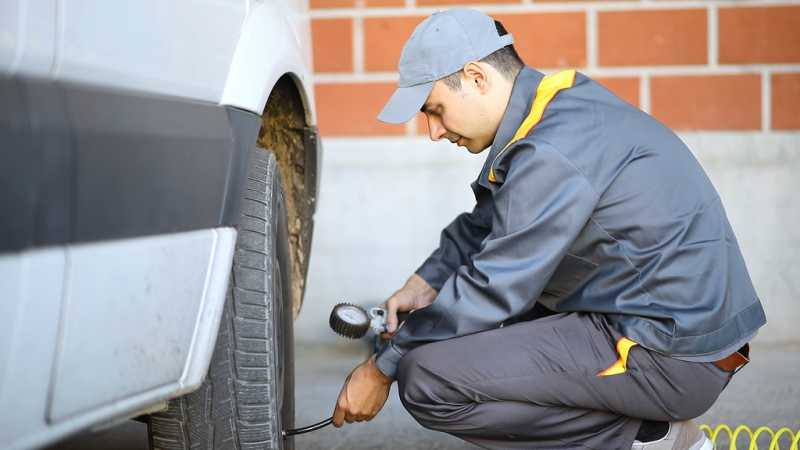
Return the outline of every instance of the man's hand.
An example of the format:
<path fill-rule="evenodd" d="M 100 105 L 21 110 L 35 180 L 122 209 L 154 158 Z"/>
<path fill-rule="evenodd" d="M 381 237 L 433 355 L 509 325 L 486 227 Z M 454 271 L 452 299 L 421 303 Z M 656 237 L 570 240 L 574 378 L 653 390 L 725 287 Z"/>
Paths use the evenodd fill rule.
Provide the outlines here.
<path fill-rule="evenodd" d="M 394 335 L 397 330 L 398 325 L 397 312 L 407 312 L 423 308 L 431 304 L 435 300 L 437 293 L 425 280 L 416 274 L 412 274 L 403 287 L 392 295 L 385 303 L 385 307 L 387 311 L 387 332 L 382 334 L 383 339 L 389 339 Z"/>
<path fill-rule="evenodd" d="M 344 421 L 348 423 L 365 421 L 369 421 L 380 411 L 388 397 L 392 381 L 376 367 L 374 357 L 373 357 L 355 368 L 347 378 L 341 391 L 333 413 L 333 425 L 338 428 L 342 426 Z"/>

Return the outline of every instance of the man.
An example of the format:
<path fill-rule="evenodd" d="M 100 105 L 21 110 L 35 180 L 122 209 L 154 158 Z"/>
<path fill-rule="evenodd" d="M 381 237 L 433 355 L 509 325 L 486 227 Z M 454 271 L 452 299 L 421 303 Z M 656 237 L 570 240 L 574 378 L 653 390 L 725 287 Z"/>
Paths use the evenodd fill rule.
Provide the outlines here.
<path fill-rule="evenodd" d="M 747 362 L 748 343 L 766 320 L 718 195 L 689 150 L 670 130 L 580 73 L 565 71 L 547 76 L 524 66 L 514 50 L 512 36 L 485 14 L 469 9 L 455 9 L 435 14 L 420 23 L 404 46 L 399 65 L 399 87 L 378 118 L 399 124 L 424 111 L 433 141 L 445 138 L 476 154 L 490 148 L 484 167 L 472 187 L 477 201 L 472 212 L 459 215 L 442 233 L 440 246 L 388 301 L 391 341 L 385 350 L 353 370 L 343 388 L 334 411 L 334 424 L 372 419 L 386 400 L 392 380 L 397 379 L 402 403 L 421 425 L 491 449 L 711 449 L 710 443 L 691 420 L 709 409 L 735 372 Z M 397 311 L 414 311 L 400 328 L 395 325 Z"/>

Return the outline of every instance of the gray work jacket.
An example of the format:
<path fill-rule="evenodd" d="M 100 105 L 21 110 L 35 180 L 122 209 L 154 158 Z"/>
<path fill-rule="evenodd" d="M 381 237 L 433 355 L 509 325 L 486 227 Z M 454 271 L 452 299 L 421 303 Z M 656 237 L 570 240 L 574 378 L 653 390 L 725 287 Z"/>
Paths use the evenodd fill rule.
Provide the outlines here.
<path fill-rule="evenodd" d="M 461 214 L 442 232 L 440 245 L 416 272 L 439 292 L 433 304 L 413 313 L 377 358 L 378 369 L 393 379 L 402 354 L 420 345 L 495 328 L 531 310 L 537 301 L 555 312 L 591 311 L 604 314 L 621 333 L 644 347 L 675 357 L 710 355 L 729 350 L 766 323 L 764 311 L 749 277 L 740 249 L 716 190 L 686 145 L 668 128 L 582 74 L 575 75 L 570 88 L 559 91 L 547 105 L 542 118 L 526 136 L 505 147 L 531 111 L 543 74 L 525 67 L 515 81 L 511 97 L 483 169 L 472 186 L 477 202 L 472 212 Z"/>

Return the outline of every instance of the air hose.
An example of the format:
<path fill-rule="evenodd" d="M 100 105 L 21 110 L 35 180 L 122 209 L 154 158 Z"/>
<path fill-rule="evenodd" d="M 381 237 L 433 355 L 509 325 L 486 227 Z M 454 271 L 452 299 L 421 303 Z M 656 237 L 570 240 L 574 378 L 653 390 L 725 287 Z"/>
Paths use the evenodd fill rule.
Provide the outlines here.
<path fill-rule="evenodd" d="M 284 438 L 295 435 L 302 434 L 317 430 L 322 428 L 332 423 L 333 417 L 329 418 L 309 426 L 304 427 L 300 428 L 286 430 L 282 431 L 282 435 Z"/>
<path fill-rule="evenodd" d="M 379 335 L 387 330 L 386 325 L 386 319 L 388 315 L 385 309 L 378 307 L 372 308 L 368 311 L 359 306 L 348 303 L 339 303 L 333 309 L 330 316 L 329 324 L 333 331 L 345 337 L 353 339 L 364 337 L 371 328 L 375 335 Z M 311 432 L 322 428 L 332 423 L 333 416 L 317 423 L 301 428 L 282 430 L 282 435 L 284 439 L 290 436 Z M 400 320 L 404 320 L 404 315 L 399 315 Z"/>
<path fill-rule="evenodd" d="M 779 450 L 781 441 L 788 442 L 789 445 L 788 450 L 800 450 L 800 430 L 794 432 L 787 427 L 783 427 L 774 432 L 770 427 L 760 426 L 754 431 L 749 427 L 745 425 L 740 425 L 733 429 L 726 424 L 719 424 L 712 429 L 710 426 L 703 424 L 699 428 L 706 433 L 714 445 L 714 449 L 721 448 L 721 439 L 726 434 L 728 438 L 728 450 L 737 450 L 737 446 L 740 436 L 748 436 L 744 439 L 749 439 L 746 450 L 759 450 L 758 440 L 767 435 L 769 440 L 767 450 Z"/>

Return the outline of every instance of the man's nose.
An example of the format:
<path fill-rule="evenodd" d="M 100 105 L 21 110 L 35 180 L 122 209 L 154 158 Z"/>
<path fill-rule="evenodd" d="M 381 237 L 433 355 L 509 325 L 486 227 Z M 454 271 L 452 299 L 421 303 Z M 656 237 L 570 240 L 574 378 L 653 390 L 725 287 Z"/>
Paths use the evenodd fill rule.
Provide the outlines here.
<path fill-rule="evenodd" d="M 434 141 L 438 141 L 445 135 L 447 131 L 441 123 L 441 121 L 437 118 L 426 115 L 428 121 L 429 133 L 430 139 Z"/>

